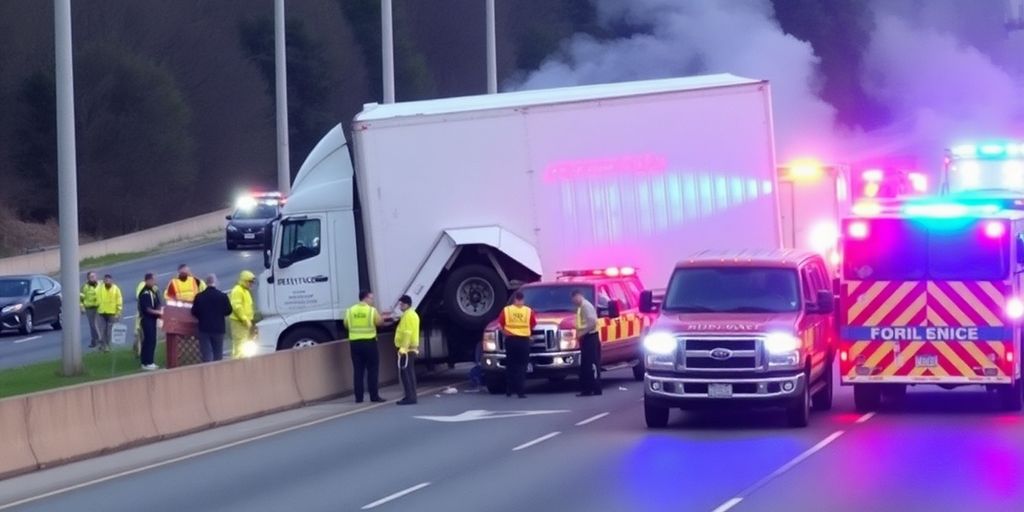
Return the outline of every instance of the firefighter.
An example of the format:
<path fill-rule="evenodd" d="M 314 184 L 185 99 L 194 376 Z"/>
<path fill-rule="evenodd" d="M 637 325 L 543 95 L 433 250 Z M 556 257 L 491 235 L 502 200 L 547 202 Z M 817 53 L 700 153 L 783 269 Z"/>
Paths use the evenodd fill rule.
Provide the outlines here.
<path fill-rule="evenodd" d="M 536 317 L 532 309 L 524 304 L 524 296 L 522 292 L 515 292 L 514 297 L 514 303 L 504 308 L 499 317 L 498 322 L 506 337 L 506 396 L 510 397 L 514 391 L 519 398 L 527 398 L 524 392 L 526 375 L 529 362 L 531 333 L 536 324 Z"/>
<path fill-rule="evenodd" d="M 600 378 L 601 347 L 600 338 L 597 331 L 598 316 L 594 305 L 585 298 L 580 290 L 574 290 L 571 297 L 572 301 L 577 308 L 575 325 L 576 333 L 581 353 L 580 370 L 579 374 L 580 392 L 577 396 L 594 396 L 603 394 Z"/>
<path fill-rule="evenodd" d="M 104 276 L 103 284 L 97 290 L 97 296 L 98 302 L 97 313 L 99 317 L 98 321 L 101 334 L 99 342 L 99 349 L 102 353 L 110 351 L 112 330 L 113 325 L 120 319 L 123 309 L 123 298 L 120 288 L 114 283 L 111 275 L 108 274 Z"/>
<path fill-rule="evenodd" d="M 97 310 L 99 305 L 98 294 L 99 283 L 95 272 L 88 272 L 86 282 L 83 286 L 80 293 L 80 305 L 81 311 L 85 314 L 90 331 L 90 341 L 89 348 L 95 348 L 98 346 L 101 335 L 99 328 Z"/>
<path fill-rule="evenodd" d="M 420 333 L 420 320 L 418 314 L 412 307 L 412 298 L 404 294 L 399 300 L 399 307 L 402 312 L 395 334 L 395 343 L 398 353 L 398 364 L 399 374 L 404 393 L 404 398 L 398 402 L 398 405 L 409 405 L 417 403 L 415 366 L 415 362 L 418 352 Z"/>
<path fill-rule="evenodd" d="M 232 310 L 229 320 L 229 329 L 232 345 L 232 358 L 243 358 L 242 345 L 252 337 L 254 329 L 254 310 L 251 289 L 255 281 L 255 275 L 246 269 L 240 273 L 238 282 L 231 291 L 229 296 Z"/>
<path fill-rule="evenodd" d="M 385 402 L 379 395 L 379 355 L 377 343 L 377 327 L 384 325 L 384 320 L 373 305 L 373 294 L 368 291 L 361 291 L 359 297 L 360 301 L 346 311 L 344 322 L 347 328 L 353 368 L 355 403 L 362 403 L 364 399 L 364 375 L 371 402 Z"/>
<path fill-rule="evenodd" d="M 164 296 L 167 301 L 176 301 L 189 303 L 193 302 L 196 295 L 200 292 L 205 289 L 205 284 L 191 274 L 189 267 L 185 263 L 178 266 L 178 275 L 169 282 L 167 287 L 164 292 Z"/>

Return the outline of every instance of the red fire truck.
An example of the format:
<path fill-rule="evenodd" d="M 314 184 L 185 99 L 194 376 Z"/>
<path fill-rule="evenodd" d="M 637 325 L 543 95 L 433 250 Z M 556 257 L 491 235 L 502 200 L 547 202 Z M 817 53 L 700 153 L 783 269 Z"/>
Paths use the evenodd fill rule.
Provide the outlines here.
<path fill-rule="evenodd" d="M 991 198 L 946 196 L 938 200 L 910 200 L 864 216 L 844 219 L 843 224 L 839 359 L 842 385 L 853 385 L 857 410 L 876 409 L 883 397 L 899 398 L 909 385 L 934 384 L 947 388 L 979 384 L 998 394 L 1004 410 L 1022 409 L 1021 358 L 1022 276 L 1024 272 L 1024 212 L 1007 207 L 1010 203 Z"/>

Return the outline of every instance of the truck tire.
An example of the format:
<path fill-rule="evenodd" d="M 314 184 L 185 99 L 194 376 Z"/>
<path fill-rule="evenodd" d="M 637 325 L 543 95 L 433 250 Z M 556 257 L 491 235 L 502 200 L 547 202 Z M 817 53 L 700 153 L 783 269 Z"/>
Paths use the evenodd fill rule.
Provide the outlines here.
<path fill-rule="evenodd" d="M 854 395 L 855 409 L 859 412 L 863 413 L 870 412 L 877 410 L 881 401 L 881 389 L 879 385 L 861 384 L 854 384 Z"/>
<path fill-rule="evenodd" d="M 787 408 L 787 422 L 790 427 L 797 428 L 803 428 L 808 426 L 809 422 L 811 406 L 810 386 L 809 383 L 803 387 L 803 391 L 799 397 Z"/>
<path fill-rule="evenodd" d="M 506 393 L 506 382 L 504 376 L 505 375 L 490 373 L 485 375 L 484 379 L 486 388 L 490 394 L 495 395 Z"/>
<path fill-rule="evenodd" d="M 635 381 L 640 382 L 644 380 L 645 373 L 645 369 L 642 357 L 632 368 L 633 377 Z"/>
<path fill-rule="evenodd" d="M 1022 411 L 1022 399 L 1024 399 L 1024 393 L 1022 393 L 1022 385 L 1020 379 L 1012 385 L 1005 385 L 998 388 L 998 393 L 1001 409 L 1005 411 L 1014 412 Z"/>
<path fill-rule="evenodd" d="M 645 401 L 644 405 L 645 419 L 647 427 L 651 429 L 662 429 L 667 427 L 670 413 L 670 409 L 652 405 Z"/>
<path fill-rule="evenodd" d="M 833 381 L 833 366 L 830 358 L 826 370 L 822 378 L 825 382 L 825 386 L 812 396 L 812 409 L 815 411 L 828 411 L 832 409 L 834 392 Z"/>
<path fill-rule="evenodd" d="M 449 275 L 444 287 L 443 300 L 451 317 L 460 327 L 468 329 L 480 329 L 498 316 L 500 310 L 506 305 L 508 293 L 501 279 L 493 268 L 482 265 L 467 265 L 456 269 Z"/>
<path fill-rule="evenodd" d="M 330 341 L 330 335 L 323 329 L 315 327 L 299 327 L 286 333 L 282 338 L 280 347 L 284 350 L 296 348 L 303 348 L 325 343 Z"/>

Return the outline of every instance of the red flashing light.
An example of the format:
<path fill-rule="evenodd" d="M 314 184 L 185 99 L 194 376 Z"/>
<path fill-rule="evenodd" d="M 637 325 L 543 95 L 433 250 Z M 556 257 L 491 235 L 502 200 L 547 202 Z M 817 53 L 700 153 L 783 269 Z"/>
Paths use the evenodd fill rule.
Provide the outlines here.
<path fill-rule="evenodd" d="M 847 231 L 850 237 L 856 239 L 865 239 L 868 235 L 868 227 L 867 223 L 863 222 L 853 222 L 848 225 Z"/>
<path fill-rule="evenodd" d="M 1003 223 L 998 221 L 990 221 L 984 226 L 985 235 L 990 238 L 1001 238 L 1005 233 L 1005 227 Z"/>
<path fill-rule="evenodd" d="M 1014 353 L 1011 351 L 1007 351 L 1006 354 L 1006 358 L 1007 362 L 1011 363 L 1014 362 Z"/>
<path fill-rule="evenodd" d="M 879 182 L 883 180 L 884 174 L 881 169 L 871 169 L 863 171 L 862 176 L 863 180 L 869 182 Z"/>
<path fill-rule="evenodd" d="M 633 267 L 608 267 L 603 269 L 576 270 L 560 271 L 556 273 L 556 277 L 560 278 L 573 277 L 625 277 L 636 275 L 636 269 Z"/>
<path fill-rule="evenodd" d="M 843 363 L 848 361 L 848 353 L 845 349 L 840 352 L 840 359 Z"/>

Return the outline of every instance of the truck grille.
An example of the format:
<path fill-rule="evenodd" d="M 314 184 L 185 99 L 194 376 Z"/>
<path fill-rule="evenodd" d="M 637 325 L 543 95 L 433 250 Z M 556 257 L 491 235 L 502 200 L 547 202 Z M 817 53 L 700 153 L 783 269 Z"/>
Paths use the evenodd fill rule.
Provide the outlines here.
<path fill-rule="evenodd" d="M 709 371 L 748 371 L 761 369 L 762 365 L 761 348 L 761 342 L 759 338 L 724 338 L 681 338 L 681 357 L 680 366 L 686 370 Z"/>
<path fill-rule="evenodd" d="M 554 351 L 558 348 L 556 335 L 557 331 L 549 329 L 536 329 L 532 331 L 530 342 L 530 353 L 537 353 Z M 499 351 L 506 352 L 506 335 L 500 331 L 498 334 L 498 341 Z"/>

